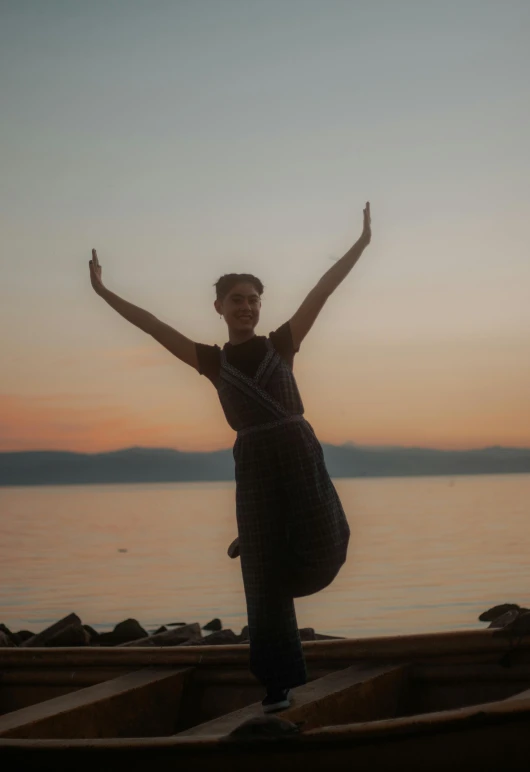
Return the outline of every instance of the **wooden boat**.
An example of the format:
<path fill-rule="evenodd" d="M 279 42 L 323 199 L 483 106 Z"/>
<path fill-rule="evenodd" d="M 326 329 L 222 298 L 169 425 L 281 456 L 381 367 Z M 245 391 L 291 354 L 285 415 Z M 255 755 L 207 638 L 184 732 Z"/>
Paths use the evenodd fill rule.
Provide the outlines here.
<path fill-rule="evenodd" d="M 246 724 L 261 714 L 262 689 L 248 673 L 248 646 L 183 646 L 171 648 L 0 648 L 0 757 L 3 769 L 62 771 L 89 768 L 103 772 L 147 770 L 164 763 L 176 769 L 211 770 L 213 764 L 237 772 L 283 772 L 301 764 L 305 770 L 429 770 L 517 770 L 530 768 L 530 637 L 514 640 L 494 629 L 365 639 L 338 639 L 303 643 L 311 681 L 294 690 L 292 706 L 265 724 Z"/>

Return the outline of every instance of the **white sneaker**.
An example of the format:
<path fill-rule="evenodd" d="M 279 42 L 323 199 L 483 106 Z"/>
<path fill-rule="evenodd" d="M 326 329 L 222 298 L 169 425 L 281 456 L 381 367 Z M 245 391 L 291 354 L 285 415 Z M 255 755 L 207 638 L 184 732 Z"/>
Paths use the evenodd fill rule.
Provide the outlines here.
<path fill-rule="evenodd" d="M 288 689 L 280 689 L 278 690 L 274 690 L 268 691 L 267 695 L 262 702 L 264 713 L 269 713 L 281 710 L 284 710 L 291 706 L 291 691 Z"/>

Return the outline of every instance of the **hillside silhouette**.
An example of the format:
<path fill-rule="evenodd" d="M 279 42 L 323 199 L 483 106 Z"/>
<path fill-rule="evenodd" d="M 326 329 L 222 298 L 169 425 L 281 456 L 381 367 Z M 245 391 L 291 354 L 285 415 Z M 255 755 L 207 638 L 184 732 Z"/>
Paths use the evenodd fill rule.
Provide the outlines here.
<path fill-rule="evenodd" d="M 92 454 L 63 451 L 34 451 L 0 452 L 0 486 L 55 485 L 111 483 L 130 483 L 204 481 L 234 481 L 234 463 L 231 449 L 209 452 L 184 452 L 172 449 L 133 447 L 116 451 Z M 365 447 L 347 443 L 339 446 L 323 444 L 325 458 L 331 477 L 392 477 L 399 476 L 462 475 L 530 472 L 530 449 L 494 447 L 463 451 L 394 447 Z"/>

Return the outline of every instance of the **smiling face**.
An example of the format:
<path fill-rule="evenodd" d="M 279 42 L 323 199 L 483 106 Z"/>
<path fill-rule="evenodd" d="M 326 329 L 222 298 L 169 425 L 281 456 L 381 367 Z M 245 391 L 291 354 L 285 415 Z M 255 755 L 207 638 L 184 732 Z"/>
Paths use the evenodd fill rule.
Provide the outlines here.
<path fill-rule="evenodd" d="M 234 285 L 222 300 L 215 300 L 215 309 L 224 317 L 229 329 L 230 336 L 240 340 L 244 340 L 252 336 L 259 319 L 261 304 L 261 299 L 256 287 L 252 283 L 242 282 Z"/>

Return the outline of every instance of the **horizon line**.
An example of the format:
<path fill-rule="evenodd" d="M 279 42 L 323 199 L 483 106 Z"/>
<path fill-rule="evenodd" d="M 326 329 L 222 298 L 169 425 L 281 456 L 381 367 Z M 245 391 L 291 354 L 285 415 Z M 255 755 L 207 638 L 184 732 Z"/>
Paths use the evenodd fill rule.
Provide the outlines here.
<path fill-rule="evenodd" d="M 349 447 L 361 450 L 413 450 L 463 453 L 473 451 L 496 450 L 507 450 L 530 451 L 530 446 L 498 445 L 492 445 L 458 448 L 444 448 L 428 446 L 410 445 L 376 445 L 358 444 L 351 441 L 346 441 L 340 444 L 321 442 L 321 444 L 337 448 Z M 232 446 L 208 450 L 182 450 L 176 447 L 162 446 L 152 446 L 130 445 L 109 450 L 91 451 L 85 451 L 65 449 L 24 449 L 0 450 L 0 455 L 11 453 L 68 453 L 80 455 L 100 455 L 132 450 L 160 451 L 158 450 L 170 451 L 192 455 L 208 454 L 221 452 L 232 451 Z"/>

